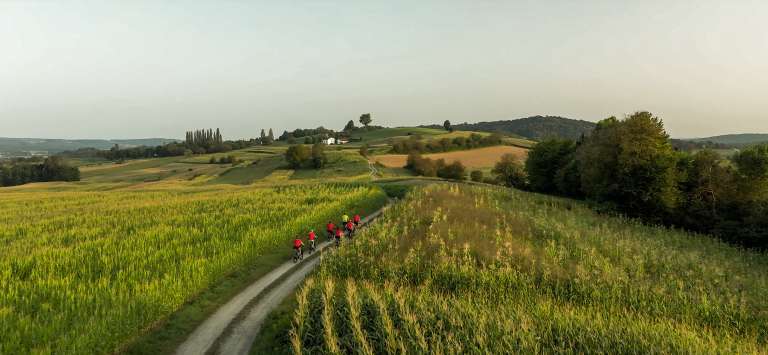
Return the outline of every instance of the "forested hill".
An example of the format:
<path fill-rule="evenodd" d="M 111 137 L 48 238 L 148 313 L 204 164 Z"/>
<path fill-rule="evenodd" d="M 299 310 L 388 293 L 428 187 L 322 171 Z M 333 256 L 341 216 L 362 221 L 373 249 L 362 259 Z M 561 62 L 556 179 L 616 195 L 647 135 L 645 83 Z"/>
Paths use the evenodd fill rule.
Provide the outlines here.
<path fill-rule="evenodd" d="M 173 139 L 158 138 L 136 139 L 116 139 L 112 140 L 104 139 L 52 139 L 30 138 L 8 138 L 0 137 L 0 153 L 5 152 L 17 152 L 44 151 L 50 153 L 55 153 L 70 150 L 76 150 L 82 148 L 108 149 L 117 144 L 126 148 L 138 146 L 156 146 L 178 141 Z"/>
<path fill-rule="evenodd" d="M 581 120 L 577 120 L 555 116 L 534 116 L 511 120 L 505 120 L 485 122 L 453 124 L 452 127 L 458 130 L 498 132 L 517 135 L 528 138 L 539 140 L 546 138 L 564 138 L 577 139 L 583 134 L 587 134 L 594 129 L 595 123 Z M 441 128 L 442 126 L 435 125 L 434 127 Z"/>

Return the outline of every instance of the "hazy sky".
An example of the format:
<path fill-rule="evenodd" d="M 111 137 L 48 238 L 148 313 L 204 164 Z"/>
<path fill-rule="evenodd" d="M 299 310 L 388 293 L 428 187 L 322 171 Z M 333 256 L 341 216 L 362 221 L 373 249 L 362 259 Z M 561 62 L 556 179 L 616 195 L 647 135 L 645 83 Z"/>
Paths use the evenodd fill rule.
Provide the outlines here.
<path fill-rule="evenodd" d="M 373 113 L 375 124 L 400 125 L 508 119 L 540 114 L 591 120 L 648 109 L 663 118 L 670 133 L 677 137 L 705 136 L 725 133 L 768 132 L 768 0 L 702 1 L 420 1 L 276 1 L 272 2 L 106 1 L 0 1 L 0 137 L 99 138 L 182 137 L 186 129 L 220 126 L 226 139 L 257 136 L 261 128 L 289 129 L 322 125 L 337 129 L 366 111 Z"/>

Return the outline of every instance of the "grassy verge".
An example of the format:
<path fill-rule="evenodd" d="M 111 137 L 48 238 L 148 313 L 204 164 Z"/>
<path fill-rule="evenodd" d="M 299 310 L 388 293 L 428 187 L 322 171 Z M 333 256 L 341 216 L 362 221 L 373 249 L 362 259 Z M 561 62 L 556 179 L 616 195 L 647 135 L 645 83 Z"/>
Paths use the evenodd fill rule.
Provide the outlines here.
<path fill-rule="evenodd" d="M 215 286 L 205 291 L 165 321 L 158 324 L 154 330 L 139 338 L 125 350 L 126 354 L 150 354 L 173 353 L 177 346 L 182 343 L 191 332 L 221 306 L 246 287 L 278 266 L 288 260 L 289 254 L 283 247 L 269 251 L 262 256 L 250 267 L 237 270 L 226 277 Z"/>
<path fill-rule="evenodd" d="M 289 331 L 291 327 L 292 316 L 296 307 L 296 292 L 294 294 L 284 299 L 278 308 L 271 312 L 265 321 L 254 343 L 250 353 L 253 354 L 270 354 L 275 355 L 286 354 L 291 354 L 290 349 L 290 344 Z"/>

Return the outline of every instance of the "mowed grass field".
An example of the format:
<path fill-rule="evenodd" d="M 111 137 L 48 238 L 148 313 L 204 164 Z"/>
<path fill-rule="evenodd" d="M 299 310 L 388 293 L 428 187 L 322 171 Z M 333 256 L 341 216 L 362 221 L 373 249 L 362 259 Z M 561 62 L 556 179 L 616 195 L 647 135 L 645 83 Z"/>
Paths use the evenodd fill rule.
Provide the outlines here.
<path fill-rule="evenodd" d="M 459 161 L 467 168 L 483 168 L 492 167 L 504 154 L 512 154 L 522 161 L 526 158 L 528 150 L 524 148 L 513 146 L 494 146 L 468 150 L 428 154 L 423 156 L 432 159 L 445 159 L 447 163 Z M 398 154 L 373 155 L 372 159 L 386 167 L 397 168 L 405 166 L 407 161 L 407 155 Z"/>
<path fill-rule="evenodd" d="M 289 327 L 283 330 L 283 346 L 295 354 L 332 353 L 504 354 L 509 353 L 616 353 L 765 354 L 768 350 L 768 255 L 730 246 L 712 238 L 642 224 L 633 220 L 599 215 L 580 202 L 495 187 L 443 184 L 419 187 L 337 253 L 322 260 L 319 270 L 297 293 Z"/>
<path fill-rule="evenodd" d="M 319 229 L 329 219 L 337 218 L 343 210 L 369 213 L 385 203 L 386 197 L 379 188 L 356 184 L 309 184 L 270 188 L 238 187 L 227 185 L 192 187 L 167 182 L 142 189 L 114 191 L 89 191 L 77 184 L 79 191 L 67 191 L 63 184 L 39 185 L 29 188 L 2 189 L 0 193 L 0 354 L 92 354 L 113 353 L 143 334 L 233 271 L 257 262 L 264 253 L 285 250 L 288 261 L 290 242 L 295 235 L 306 233 L 309 227 Z M 92 183 L 98 189 L 103 185 Z"/>
<path fill-rule="evenodd" d="M 395 128 L 385 128 L 362 132 L 355 132 L 351 134 L 351 139 L 362 139 L 363 143 L 367 143 L 370 144 L 378 142 L 384 142 L 390 138 L 407 137 L 411 135 L 432 136 L 440 135 L 448 133 L 445 130 L 429 128 L 413 127 L 397 127 Z"/>

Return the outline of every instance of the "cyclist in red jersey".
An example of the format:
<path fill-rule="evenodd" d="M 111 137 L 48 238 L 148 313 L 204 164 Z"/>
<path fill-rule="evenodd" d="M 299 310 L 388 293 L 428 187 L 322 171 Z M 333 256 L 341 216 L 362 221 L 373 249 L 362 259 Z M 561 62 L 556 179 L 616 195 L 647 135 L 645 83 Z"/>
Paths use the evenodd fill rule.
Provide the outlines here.
<path fill-rule="evenodd" d="M 343 232 L 341 228 L 336 228 L 335 232 L 335 236 L 336 246 L 338 247 L 342 238 L 344 233 Z"/>
<path fill-rule="evenodd" d="M 302 248 L 304 244 L 303 243 L 301 239 L 297 238 L 294 241 L 293 247 L 295 251 L 296 251 L 299 256 L 300 254 L 302 258 L 303 257 L 303 253 Z"/>
<path fill-rule="evenodd" d="M 310 230 L 309 234 L 308 235 L 308 239 L 310 243 L 310 251 L 314 251 L 315 249 L 315 243 L 316 235 L 314 231 L 315 230 Z"/>
<path fill-rule="evenodd" d="M 354 223 L 350 220 L 346 225 L 345 227 L 347 231 L 347 235 L 350 237 L 353 237 L 355 227 Z"/>
<path fill-rule="evenodd" d="M 353 219 L 355 226 L 359 226 L 359 225 L 361 222 L 361 216 L 359 214 L 355 214 L 353 218 Z"/>
<path fill-rule="evenodd" d="M 326 229 L 329 240 L 331 240 L 334 236 L 334 231 L 336 227 L 331 221 L 329 221 L 326 226 Z"/>

